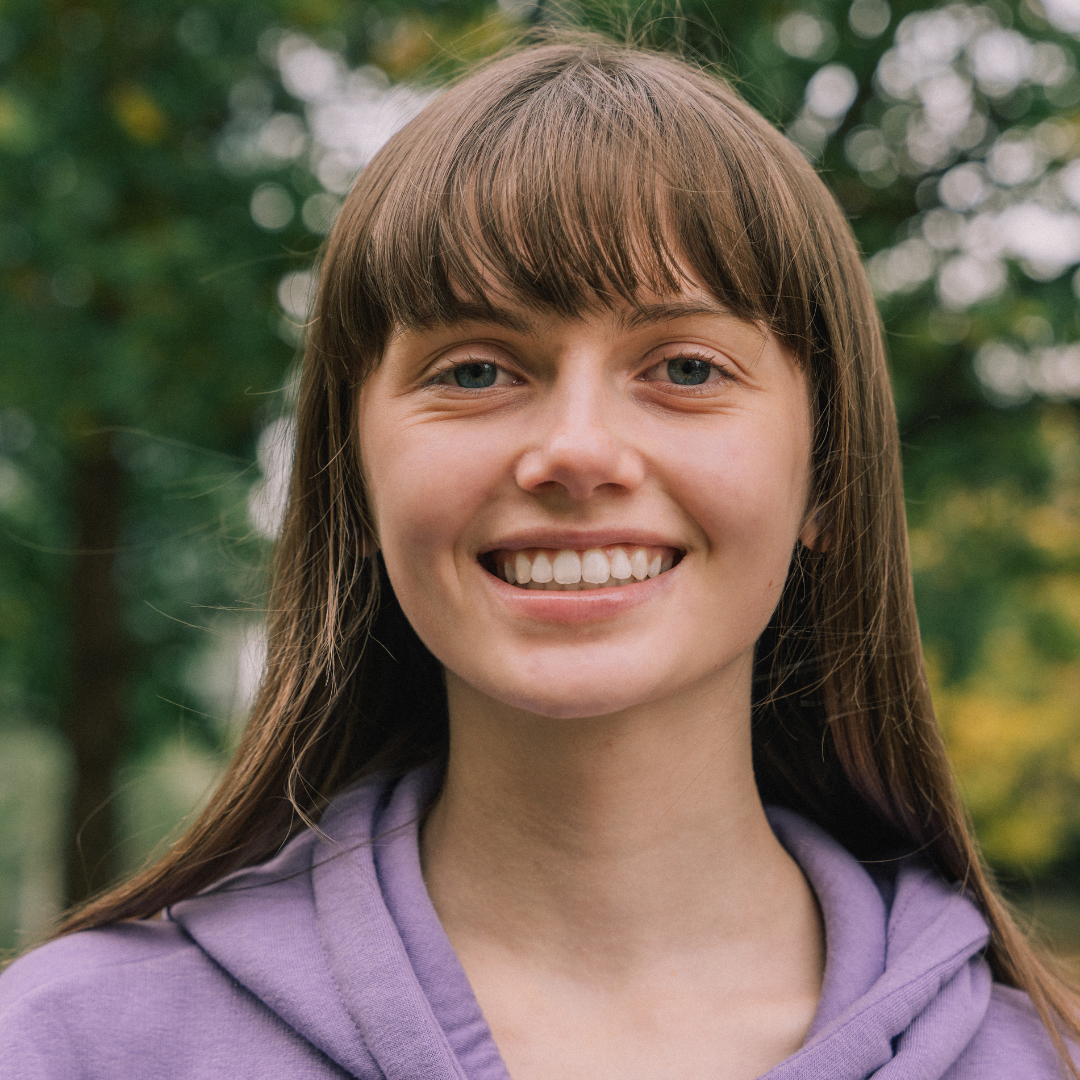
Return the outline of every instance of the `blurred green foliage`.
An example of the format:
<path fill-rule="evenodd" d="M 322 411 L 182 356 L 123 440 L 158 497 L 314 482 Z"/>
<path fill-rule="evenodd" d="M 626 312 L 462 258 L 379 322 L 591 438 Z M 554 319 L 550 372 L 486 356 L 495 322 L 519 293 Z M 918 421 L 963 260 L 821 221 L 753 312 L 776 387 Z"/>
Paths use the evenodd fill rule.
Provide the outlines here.
<path fill-rule="evenodd" d="M 923 242 L 944 173 L 963 161 L 982 162 L 1001 132 L 1026 131 L 1051 118 L 1064 163 L 1080 152 L 1075 38 L 1050 24 L 1034 1 L 991 0 L 977 9 L 996 25 L 1057 46 L 1073 65 L 1055 84 L 1022 79 L 1008 92 L 972 91 L 987 129 L 974 144 L 914 163 L 905 155 L 919 104 L 898 104 L 874 77 L 902 19 L 930 5 L 878 0 L 789 0 L 756 6 L 691 0 L 626 9 L 601 0 L 535 9 L 465 0 L 216 0 L 195 6 L 179 0 L 0 0 L 0 752 L 29 764 L 0 771 L 0 936 L 7 941 L 49 906 L 37 893 L 15 896 L 34 858 L 19 783 L 44 784 L 41 761 L 50 761 L 58 799 L 70 769 L 76 794 L 92 750 L 78 730 L 95 680 L 114 665 L 118 725 L 106 785 L 119 790 L 117 803 L 91 807 L 103 822 L 76 895 L 138 859 L 201 794 L 232 737 L 234 671 L 219 655 L 258 614 L 256 569 L 266 551 L 247 504 L 263 474 L 253 452 L 260 432 L 282 412 L 299 333 L 281 279 L 310 267 L 338 195 L 307 138 L 313 107 L 287 91 L 279 70 L 282 33 L 295 33 L 349 70 L 374 64 L 392 80 L 433 83 L 506 40 L 526 18 L 579 22 L 671 46 L 725 69 L 755 106 L 804 141 L 844 206 L 867 256 L 900 249 L 934 259 L 931 272 L 882 291 L 902 433 L 920 619 L 943 724 L 987 851 L 1002 870 L 1061 874 L 1080 857 L 1080 430 L 1074 394 L 1024 393 L 1007 402 L 978 378 L 972 361 L 987 342 L 1072 342 L 1080 335 L 1071 280 L 1011 259 L 1004 288 L 967 306 L 945 303 L 934 279 L 950 256 Z M 854 98 L 838 117 L 815 120 L 806 87 L 823 67 L 838 65 L 855 76 Z M 112 584 L 119 614 L 110 642 L 85 617 L 104 581 Z M 75 557 L 90 524 L 109 532 L 108 501 L 116 502 L 115 524 L 99 555 Z M 266 124 L 295 116 L 277 129 L 304 150 L 256 152 Z M 856 154 L 855 136 L 866 132 L 877 166 Z M 88 478 L 108 474 L 111 488 L 87 494 Z"/>

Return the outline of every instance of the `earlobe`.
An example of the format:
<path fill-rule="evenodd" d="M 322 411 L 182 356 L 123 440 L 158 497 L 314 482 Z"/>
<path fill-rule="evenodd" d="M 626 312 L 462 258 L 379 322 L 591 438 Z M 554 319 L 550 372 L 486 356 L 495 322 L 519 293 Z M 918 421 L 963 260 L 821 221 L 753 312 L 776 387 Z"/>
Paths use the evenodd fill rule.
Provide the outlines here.
<path fill-rule="evenodd" d="M 370 510 L 365 508 L 363 515 L 363 526 L 361 532 L 359 546 L 360 550 L 359 554 L 362 559 L 368 559 L 373 558 L 379 554 L 381 546 Z"/>
<path fill-rule="evenodd" d="M 799 535 L 800 542 L 809 550 L 820 553 L 830 549 L 832 542 L 832 534 L 831 523 L 826 519 L 823 510 L 817 509 L 810 512 L 804 522 L 803 527 Z"/>
<path fill-rule="evenodd" d="M 374 558 L 379 554 L 381 547 L 373 531 L 367 529 L 361 539 L 360 548 L 361 558 L 366 559 Z"/>

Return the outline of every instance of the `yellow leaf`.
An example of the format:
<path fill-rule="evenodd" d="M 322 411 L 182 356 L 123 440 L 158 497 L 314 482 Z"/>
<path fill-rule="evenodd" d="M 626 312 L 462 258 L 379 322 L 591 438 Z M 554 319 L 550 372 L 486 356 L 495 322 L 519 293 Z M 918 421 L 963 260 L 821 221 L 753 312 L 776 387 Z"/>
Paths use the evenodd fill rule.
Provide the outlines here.
<path fill-rule="evenodd" d="M 121 126 L 130 137 L 137 141 L 149 144 L 157 143 L 164 135 L 167 125 L 167 118 L 146 90 L 132 84 L 126 84 L 119 87 L 113 92 L 112 99 L 116 117 Z"/>
<path fill-rule="evenodd" d="M 416 71 L 431 57 L 433 50 L 431 27 L 423 19 L 403 17 L 394 23 L 391 30 L 375 48 L 374 57 L 377 63 L 393 77 L 403 77 Z"/>
<path fill-rule="evenodd" d="M 32 148 L 35 132 L 29 111 L 24 104 L 11 94 L 6 92 L 0 92 L 0 147 L 18 153 L 26 152 Z"/>

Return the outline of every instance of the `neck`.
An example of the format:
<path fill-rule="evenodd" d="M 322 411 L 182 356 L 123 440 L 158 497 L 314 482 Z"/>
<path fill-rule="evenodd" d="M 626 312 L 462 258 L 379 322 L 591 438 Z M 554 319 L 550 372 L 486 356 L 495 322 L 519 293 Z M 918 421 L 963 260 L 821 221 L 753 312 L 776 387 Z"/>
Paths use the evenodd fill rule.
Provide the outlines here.
<path fill-rule="evenodd" d="M 425 825 L 421 850 L 425 876 L 434 905 L 454 946 L 493 948 L 550 965 L 587 957 L 589 965 L 624 975 L 706 948 L 732 948 L 741 953 L 755 942 L 775 948 L 787 933 L 820 949 L 820 930 L 815 902 L 800 872 L 769 829 L 754 782 L 751 757 L 749 664 L 723 687 L 700 688 L 682 697 L 599 718 L 556 720 L 525 713 L 490 701 L 448 672 L 451 748 L 444 788 Z"/>

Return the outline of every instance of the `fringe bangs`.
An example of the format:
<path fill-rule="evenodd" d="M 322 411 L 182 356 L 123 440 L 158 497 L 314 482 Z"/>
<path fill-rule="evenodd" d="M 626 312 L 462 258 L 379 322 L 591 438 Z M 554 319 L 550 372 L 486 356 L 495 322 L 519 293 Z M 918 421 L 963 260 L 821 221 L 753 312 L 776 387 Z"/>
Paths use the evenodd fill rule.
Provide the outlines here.
<path fill-rule="evenodd" d="M 367 209 L 367 238 L 352 287 L 363 303 L 341 294 L 338 316 L 358 341 L 378 325 L 386 331 L 458 319 L 471 313 L 487 316 L 508 299 L 569 318 L 599 307 L 676 294 L 696 278 L 738 316 L 767 325 L 805 356 L 813 300 L 797 272 L 796 246 L 807 231 L 805 206 L 777 165 L 777 146 L 788 144 L 754 114 L 739 115 L 706 78 L 662 57 L 646 58 L 646 64 L 664 69 L 665 80 L 651 78 L 609 56 L 599 65 L 587 57 L 534 74 L 535 92 L 524 96 L 518 84 L 504 94 L 476 95 L 475 79 L 498 78 L 499 70 L 474 75 L 466 98 L 453 87 L 391 141 L 366 186 L 376 197 Z M 725 131 L 717 138 L 718 113 Z M 800 157 L 793 169 L 808 169 Z"/>

